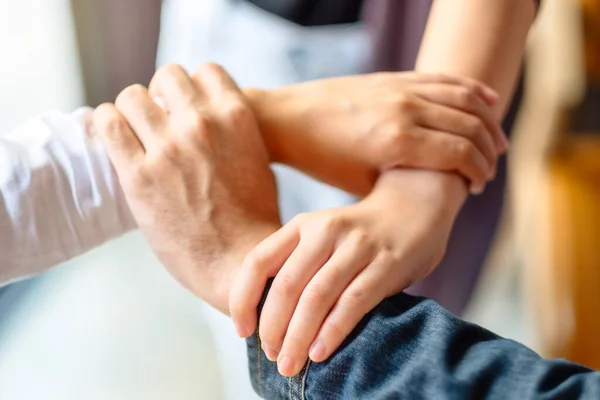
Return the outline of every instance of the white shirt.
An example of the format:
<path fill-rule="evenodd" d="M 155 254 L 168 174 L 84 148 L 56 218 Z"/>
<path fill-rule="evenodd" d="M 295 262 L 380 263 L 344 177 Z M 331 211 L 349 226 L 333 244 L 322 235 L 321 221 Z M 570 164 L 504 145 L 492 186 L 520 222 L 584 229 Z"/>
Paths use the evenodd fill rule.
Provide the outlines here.
<path fill-rule="evenodd" d="M 90 136 L 91 120 L 91 109 L 81 109 L 72 114 L 47 113 L 28 121 L 7 135 L 0 137 L 0 284 L 6 284 L 35 274 L 84 253 L 97 246 L 134 229 L 136 225 L 127 205 L 117 177 L 101 144 Z"/>

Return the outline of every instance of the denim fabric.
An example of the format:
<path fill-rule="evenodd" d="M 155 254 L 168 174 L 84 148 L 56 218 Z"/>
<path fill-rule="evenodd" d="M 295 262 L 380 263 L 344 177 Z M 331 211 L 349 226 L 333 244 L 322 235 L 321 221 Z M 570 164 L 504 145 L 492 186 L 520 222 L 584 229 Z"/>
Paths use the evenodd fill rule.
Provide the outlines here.
<path fill-rule="evenodd" d="M 502 338 L 482 328 L 459 319 L 431 300 L 401 294 L 383 301 L 373 312 L 369 313 L 337 352 L 325 363 L 309 363 L 297 377 L 287 378 L 278 375 L 276 363 L 270 362 L 260 349 L 260 341 L 257 334 L 247 340 L 249 363 L 253 387 L 260 396 L 267 399 L 315 399 L 322 400 L 345 399 L 519 399 L 600 399 L 600 373 L 562 360 L 546 360 L 519 343 Z"/>

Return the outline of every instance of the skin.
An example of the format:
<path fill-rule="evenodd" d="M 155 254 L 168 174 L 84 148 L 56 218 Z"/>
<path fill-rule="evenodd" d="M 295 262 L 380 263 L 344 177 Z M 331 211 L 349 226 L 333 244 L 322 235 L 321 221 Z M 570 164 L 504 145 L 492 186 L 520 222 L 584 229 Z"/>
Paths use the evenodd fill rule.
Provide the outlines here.
<path fill-rule="evenodd" d="M 250 334 L 257 326 L 255 311 L 267 278 L 275 279 L 265 303 L 259 326 L 259 332 L 265 353 L 272 360 L 277 360 L 280 373 L 286 376 L 297 375 L 309 356 L 315 363 L 327 359 L 365 314 L 386 297 L 398 293 L 417 280 L 427 275 L 441 260 L 451 227 L 467 195 L 467 186 L 458 174 L 404 170 L 382 174 L 372 195 L 356 205 L 302 216 L 262 243 L 246 259 L 231 294 L 230 310 L 241 337 Z M 472 0 L 458 0 L 451 2 L 435 2 L 417 65 L 417 71 L 449 74 L 477 79 L 489 85 L 499 93 L 498 101 L 490 105 L 494 120 L 499 123 L 509 102 L 521 65 L 527 33 L 534 18 L 534 2 L 518 0 L 494 0 L 487 2 Z M 382 190 L 386 195 L 375 195 Z M 388 167 L 404 166 L 400 163 Z"/>
<path fill-rule="evenodd" d="M 503 147 L 489 118 L 491 112 L 498 124 L 515 84 L 527 32 L 533 18 L 533 5 L 520 1 L 493 0 L 483 5 L 475 0 L 459 0 L 435 5 L 417 69 L 434 73 L 435 79 L 446 79 L 439 72 L 480 79 L 500 93 L 497 99 L 479 92 L 470 82 L 470 97 L 479 99 L 478 108 L 465 109 L 467 102 L 455 103 L 448 97 L 436 98 L 392 81 L 397 75 L 357 77 L 335 87 L 336 82 L 324 81 L 270 93 L 248 91 L 245 97 L 220 68 L 208 65 L 186 82 L 185 73 L 172 67 L 158 74 L 147 92 L 137 85 L 120 95 L 115 106 L 99 107 L 96 120 L 139 224 L 163 263 L 182 284 L 224 312 L 230 311 L 242 337 L 256 329 L 256 307 L 267 278 L 277 276 L 261 316 L 260 334 L 269 358 L 277 359 L 281 374 L 296 375 L 309 355 L 316 362 L 327 359 L 365 313 L 383 299 L 426 275 L 443 255 L 452 224 L 468 193 L 463 175 L 394 167 L 433 168 L 416 162 L 457 152 L 467 164 L 479 154 L 488 162 L 490 141 L 495 144 L 496 157 Z M 301 217 L 279 231 L 274 185 L 267 165 L 270 160 L 284 161 L 326 181 L 358 193 L 373 192 L 357 205 Z M 439 126 L 441 113 L 423 119 L 432 105 L 463 112 Z M 454 138 L 470 138 L 469 145 L 439 146 L 441 134 L 454 134 Z M 477 124 L 452 125 L 449 121 L 465 121 L 464 115 L 477 118 Z M 402 155 L 426 149 L 425 156 L 406 160 Z M 319 106 L 319 99 L 336 91 L 343 95 L 325 101 Z M 438 168 L 445 171 L 461 171 L 458 163 Z M 483 177 L 492 177 L 494 172 L 480 164 Z M 151 101 L 158 96 L 165 105 L 164 110 Z M 366 92 L 381 94 L 363 101 Z M 488 141 L 477 139 L 482 131 L 488 134 Z M 439 134 L 423 136 L 423 128 Z M 344 85 L 361 89 L 344 91 Z"/>

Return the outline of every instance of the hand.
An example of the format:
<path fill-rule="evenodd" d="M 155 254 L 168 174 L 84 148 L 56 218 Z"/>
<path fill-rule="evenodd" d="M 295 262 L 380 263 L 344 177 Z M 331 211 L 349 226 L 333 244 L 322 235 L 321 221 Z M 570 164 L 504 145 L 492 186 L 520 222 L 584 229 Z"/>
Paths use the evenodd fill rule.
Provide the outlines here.
<path fill-rule="evenodd" d="M 299 373 L 309 355 L 314 362 L 324 361 L 335 351 L 363 317 L 385 298 L 398 293 L 427 275 L 441 261 L 455 217 L 463 200 L 450 201 L 446 199 L 461 197 L 451 193 L 440 192 L 437 182 L 446 177 L 437 172 L 410 170 L 393 170 L 383 174 L 372 194 L 355 205 L 300 215 L 264 241 L 248 254 L 234 283 L 230 296 L 230 313 L 241 336 L 249 336 L 257 326 L 256 310 L 268 278 L 275 277 L 261 313 L 259 332 L 268 359 L 278 360 L 280 373 L 289 377 Z"/>
<path fill-rule="evenodd" d="M 359 195 L 369 194 L 381 171 L 402 167 L 458 172 L 470 181 L 473 194 L 482 192 L 487 182 L 495 176 L 497 156 L 506 150 L 507 141 L 490 107 L 498 100 L 494 91 L 470 79 L 414 73 L 380 73 L 309 82 L 266 92 L 251 89 L 245 92 L 258 120 L 273 161 L 282 162 L 326 182 Z"/>
<path fill-rule="evenodd" d="M 213 65 L 204 65 L 191 79 L 181 67 L 170 66 L 160 69 L 152 80 L 149 91 L 138 85 L 127 88 L 117 97 L 116 106 L 106 104 L 96 109 L 94 123 L 112 161 L 135 219 L 154 251 L 176 279 L 194 293 L 226 313 L 230 285 L 237 268 L 248 251 L 280 226 L 275 181 L 269 166 L 269 159 L 253 115 L 236 85 L 222 69 Z"/>

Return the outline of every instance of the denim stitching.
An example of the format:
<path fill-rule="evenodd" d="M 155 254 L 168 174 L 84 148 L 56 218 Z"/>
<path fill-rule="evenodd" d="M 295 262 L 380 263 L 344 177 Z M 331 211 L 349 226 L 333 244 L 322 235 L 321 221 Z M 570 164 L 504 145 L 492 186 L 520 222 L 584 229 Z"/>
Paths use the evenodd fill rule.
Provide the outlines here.
<path fill-rule="evenodd" d="M 301 385 L 300 390 L 301 388 L 301 400 L 305 400 L 305 396 L 304 396 L 306 384 L 306 380 L 309 368 L 311 364 L 311 360 L 309 359 L 306 364 L 302 372 L 303 372 L 302 375 Z"/>
<path fill-rule="evenodd" d="M 291 378 L 288 378 L 289 392 L 289 400 L 294 400 L 293 393 L 293 377 L 289 377 Z"/>
<path fill-rule="evenodd" d="M 263 386 L 261 370 L 261 341 L 260 336 L 257 329 L 256 333 L 257 345 L 257 368 L 259 392 L 260 397 L 264 398 L 263 393 Z"/>

